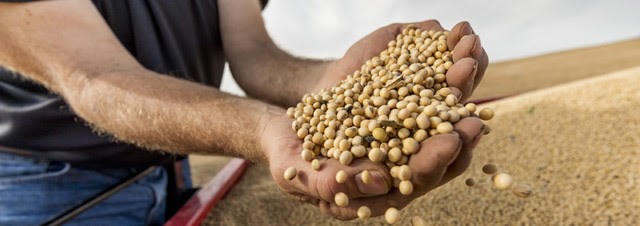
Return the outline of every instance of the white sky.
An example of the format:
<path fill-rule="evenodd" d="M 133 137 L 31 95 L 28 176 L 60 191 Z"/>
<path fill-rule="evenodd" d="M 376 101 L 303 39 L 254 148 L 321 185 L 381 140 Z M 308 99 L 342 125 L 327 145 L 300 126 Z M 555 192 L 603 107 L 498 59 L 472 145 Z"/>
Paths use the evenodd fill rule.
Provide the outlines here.
<path fill-rule="evenodd" d="M 263 13 L 268 32 L 280 47 L 295 55 L 316 58 L 337 58 L 343 55 L 349 46 L 370 32 L 389 23 L 419 21 L 429 19 L 438 19 L 447 30 L 461 20 L 469 21 L 480 38 L 492 62 L 500 61 L 557 51 L 606 43 L 640 37 L 640 12 L 640 1 L 624 0 L 601 1 L 593 0 L 541 0 L 531 1 L 469 0 L 447 1 L 405 0 L 271 0 Z M 242 91 L 232 80 L 227 69 L 223 78 L 222 90 L 236 94 L 243 95 Z"/>

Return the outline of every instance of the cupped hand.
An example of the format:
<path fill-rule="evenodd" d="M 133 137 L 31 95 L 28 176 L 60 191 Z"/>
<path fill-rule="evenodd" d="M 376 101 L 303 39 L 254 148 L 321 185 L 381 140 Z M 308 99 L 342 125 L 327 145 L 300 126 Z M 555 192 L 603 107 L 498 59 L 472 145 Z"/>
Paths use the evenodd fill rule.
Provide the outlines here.
<path fill-rule="evenodd" d="M 489 59 L 486 52 L 481 44 L 479 36 L 475 34 L 472 28 L 468 22 L 460 22 L 453 27 L 448 35 L 447 44 L 452 50 L 453 60 L 454 64 L 446 74 L 447 82 L 450 86 L 455 87 L 454 91 L 460 98 L 461 102 L 465 102 L 471 95 L 476 86 L 480 83 L 488 65 Z M 347 75 L 352 73 L 357 70 L 369 59 L 380 54 L 384 50 L 386 49 L 389 41 L 394 40 L 404 27 L 412 25 L 423 30 L 432 30 L 443 31 L 445 30 L 437 20 L 428 20 L 426 21 L 411 23 L 396 23 L 380 28 L 369 34 L 351 46 L 342 58 L 333 62 L 326 74 L 317 85 L 315 90 L 319 90 L 323 88 L 327 88 L 346 78 Z"/>
<path fill-rule="evenodd" d="M 333 158 L 318 157 L 321 166 L 319 171 L 313 170 L 310 163 L 301 158 L 302 142 L 291 127 L 292 120 L 283 114 L 270 119 L 265 127 L 262 141 L 262 145 L 267 155 L 272 176 L 281 189 L 296 199 L 317 205 L 321 211 L 343 220 L 353 219 L 357 217 L 357 211 L 362 205 L 370 208 L 373 216 L 381 215 L 389 207 L 402 208 L 416 198 L 456 177 L 466 169 L 471 161 L 472 151 L 479 141 L 483 132 L 483 124 L 479 119 L 472 117 L 462 119 L 454 125 L 455 134 L 443 134 L 430 137 L 422 142 L 419 151 L 411 156 L 408 164 L 413 173 L 411 180 L 415 190 L 409 195 L 404 195 L 392 186 L 393 181 L 388 169 L 383 163 L 375 163 L 366 158 L 356 159 L 348 166 L 343 165 Z M 447 82 L 463 104 L 481 80 L 488 64 L 488 56 L 481 45 L 480 40 L 467 22 L 461 22 L 454 26 L 448 35 L 447 44 L 452 50 L 454 64 L 446 74 Z M 409 24 L 391 24 L 373 32 L 354 44 L 341 59 L 332 63 L 326 74 L 316 86 L 316 91 L 322 88 L 328 88 L 355 71 L 369 59 L 380 54 L 402 29 Z M 411 24 L 423 30 L 444 30 L 435 19 Z M 333 198 L 341 191 L 349 197 L 349 204 L 345 206 L 337 206 Z M 290 167 L 295 167 L 298 175 L 291 180 L 284 179 L 284 171 Z M 365 170 L 371 171 L 373 182 L 366 185 L 359 175 Z M 347 175 L 347 181 L 339 184 L 335 178 L 336 173 L 342 169 Z"/>
<path fill-rule="evenodd" d="M 421 143 L 420 150 L 411 157 L 408 164 L 413 172 L 411 181 L 414 185 L 413 194 L 406 196 L 400 193 L 396 188 L 392 188 L 392 178 L 387 167 L 381 163 L 375 163 L 366 158 L 356 159 L 349 165 L 343 165 L 335 159 L 319 157 L 321 167 L 319 171 L 312 169 L 310 162 L 304 161 L 300 155 L 302 149 L 302 142 L 291 127 L 292 120 L 284 115 L 271 118 L 266 124 L 262 136 L 261 143 L 267 155 L 269 166 L 273 179 L 280 188 L 294 198 L 318 206 L 322 212 L 327 213 L 338 219 L 345 220 L 357 218 L 357 210 L 362 206 L 368 206 L 372 212 L 372 216 L 383 215 L 385 210 L 390 207 L 402 208 L 416 198 L 452 179 L 463 172 L 468 166 L 471 160 L 472 150 L 476 145 L 482 135 L 483 125 L 479 119 L 470 117 L 462 120 L 455 124 L 456 133 L 436 135 L 427 139 Z M 347 206 L 342 207 L 335 205 L 334 196 L 340 192 L 346 193 L 350 200 Z M 284 173 L 288 167 L 295 167 L 297 171 L 297 176 L 291 180 L 285 180 Z M 360 173 L 365 170 L 371 171 L 373 181 L 366 185 L 360 177 Z M 343 169 L 347 175 L 347 181 L 343 183 L 338 183 L 335 178 L 336 173 Z"/>

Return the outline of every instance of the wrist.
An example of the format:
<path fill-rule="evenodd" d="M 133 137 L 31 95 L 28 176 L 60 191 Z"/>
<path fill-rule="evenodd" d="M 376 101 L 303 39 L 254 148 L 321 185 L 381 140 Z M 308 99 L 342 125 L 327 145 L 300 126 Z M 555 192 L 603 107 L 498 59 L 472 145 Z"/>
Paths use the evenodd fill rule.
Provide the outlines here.
<path fill-rule="evenodd" d="M 272 156 L 272 149 L 268 148 L 269 144 L 274 141 L 271 136 L 275 129 L 273 125 L 277 125 L 277 122 L 284 119 L 288 119 L 285 113 L 285 110 L 281 108 L 269 105 L 268 104 L 262 113 L 261 111 L 260 117 L 258 121 L 258 127 L 256 135 L 258 136 L 258 145 L 262 151 L 262 156 L 260 160 L 260 163 L 268 165 Z"/>
<path fill-rule="evenodd" d="M 301 94 L 303 95 L 307 93 L 319 91 L 321 89 L 330 87 L 339 81 L 335 79 L 338 77 L 343 77 L 344 72 L 342 72 L 341 66 L 340 59 L 336 59 L 331 61 L 327 61 L 324 66 L 324 70 L 322 73 L 318 73 L 319 78 L 316 79 L 311 82 L 311 87 Z"/>

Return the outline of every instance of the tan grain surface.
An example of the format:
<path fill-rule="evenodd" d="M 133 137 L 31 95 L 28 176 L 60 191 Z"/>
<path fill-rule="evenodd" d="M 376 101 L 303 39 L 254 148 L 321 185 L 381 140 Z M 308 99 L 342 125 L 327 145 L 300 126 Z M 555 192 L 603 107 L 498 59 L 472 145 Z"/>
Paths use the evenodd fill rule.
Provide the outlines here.
<path fill-rule="evenodd" d="M 640 191 L 640 115 L 637 110 L 640 105 L 640 67 L 524 94 L 490 104 L 496 111 L 496 117 L 490 122 L 492 133 L 485 137 L 475 152 L 473 163 L 467 172 L 450 183 L 429 193 L 400 212 L 406 218 L 397 225 L 408 225 L 411 216 L 420 215 L 433 225 L 568 225 L 574 223 L 578 225 L 590 224 L 599 225 L 640 225 Z M 290 200 L 272 181 L 267 169 L 257 166 L 251 166 L 241 181 L 212 211 L 203 225 L 383 225 L 382 218 L 341 222 L 321 214 L 316 207 Z M 509 191 L 499 191 L 493 188 L 487 176 L 481 172 L 482 165 L 489 162 L 497 164 L 501 172 L 511 173 L 517 182 L 533 185 L 534 194 L 526 199 L 514 197 Z M 545 87 L 551 85 L 535 77 L 535 69 L 512 66 L 522 71 L 521 79 L 509 78 L 513 81 L 525 80 L 535 84 L 530 87 Z M 493 80 L 500 76 L 487 75 L 486 84 L 493 84 L 496 94 L 507 93 L 512 88 Z M 465 186 L 464 180 L 470 177 L 475 178 L 479 184 L 472 188 Z M 571 75 L 572 70 L 563 70 L 558 65 L 559 76 L 578 78 Z M 580 57 L 566 51 L 568 57 L 564 61 L 577 62 Z M 597 71 L 602 66 L 582 61 L 583 65 Z M 639 40 L 618 45 L 640 45 Z M 526 65 L 527 61 L 514 61 L 513 64 Z M 637 52 L 627 48 L 625 52 Z M 559 79 L 565 83 L 569 79 Z"/>
<path fill-rule="evenodd" d="M 419 215 L 435 225 L 454 225 L 459 224 L 482 225 L 555 225 L 584 224 L 607 225 L 640 225 L 640 217 L 637 211 L 640 207 L 640 114 L 636 113 L 640 103 L 640 67 L 539 91 L 503 100 L 490 104 L 496 111 L 496 117 L 489 123 L 493 129 L 491 134 L 485 137 L 477 149 L 470 169 L 460 177 L 418 199 L 401 212 L 404 218 L 399 225 L 407 225 L 412 215 Z M 206 225 L 383 225 L 381 217 L 364 221 L 340 222 L 323 215 L 315 207 L 294 201 L 278 190 L 266 170 L 252 166 L 239 184 L 209 215 Z M 534 195 L 525 199 L 516 197 L 509 192 L 496 190 L 491 185 L 486 175 L 481 172 L 482 165 L 489 162 L 498 165 L 501 171 L 513 175 L 516 181 L 533 185 Z M 472 188 L 465 186 L 464 180 L 469 177 L 477 179 L 479 184 Z"/>
<path fill-rule="evenodd" d="M 189 161 L 191 169 L 192 180 L 194 187 L 199 187 L 203 186 L 217 174 L 231 159 L 230 157 L 220 156 L 193 155 L 192 155 L 189 156 Z"/>
<path fill-rule="evenodd" d="M 572 81 L 591 77 L 640 65 L 640 38 L 611 44 L 559 52 L 527 58 L 494 63 L 490 65 L 481 84 L 474 93 L 472 99 L 508 95 L 521 93 Z"/>

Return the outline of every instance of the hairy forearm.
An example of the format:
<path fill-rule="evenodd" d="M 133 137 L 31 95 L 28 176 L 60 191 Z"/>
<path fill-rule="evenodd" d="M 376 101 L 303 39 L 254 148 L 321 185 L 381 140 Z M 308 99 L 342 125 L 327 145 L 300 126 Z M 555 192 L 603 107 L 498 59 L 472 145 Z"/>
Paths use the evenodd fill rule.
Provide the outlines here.
<path fill-rule="evenodd" d="M 21 74 L 60 95 L 78 115 L 97 129 L 114 136 L 120 140 L 155 150 L 162 150 L 180 153 L 210 153 L 232 155 L 259 162 L 265 159 L 258 140 L 261 135 L 263 118 L 282 110 L 258 101 L 229 95 L 212 88 L 152 72 L 143 68 L 121 45 L 90 1 L 58 0 L 10 4 L 0 2 L 0 65 Z"/>
<path fill-rule="evenodd" d="M 222 154 L 243 157 L 256 162 L 265 161 L 258 139 L 263 129 L 262 122 L 265 117 L 283 110 L 254 100 L 229 95 L 207 87 L 147 71 L 135 71 L 125 74 L 106 74 L 95 77 L 75 93 L 68 93 L 64 95 L 75 112 L 80 116 L 98 128 L 112 134 L 117 138 L 150 149 L 158 149 L 185 154 L 193 153 Z"/>
<path fill-rule="evenodd" d="M 281 109 L 255 100 L 229 95 L 208 87 L 147 71 L 130 71 L 98 75 L 85 81 L 84 85 L 72 85 L 83 89 L 69 89 L 62 94 L 77 114 L 100 130 L 106 131 L 118 139 L 150 149 L 157 149 L 184 154 L 193 153 L 222 154 L 246 158 L 255 162 L 264 162 L 265 158 L 258 140 L 263 128 L 262 121 L 274 114 L 281 114 Z"/>
<path fill-rule="evenodd" d="M 304 94 L 314 91 L 315 87 L 327 71 L 331 62 L 311 59 L 300 58 L 292 56 L 276 47 L 268 47 L 263 50 L 254 52 L 250 54 L 248 53 L 251 57 L 236 56 L 236 58 L 244 58 L 244 60 L 229 60 L 231 69 L 237 82 L 249 96 L 260 99 L 285 107 L 292 106 L 299 101 Z"/>
<path fill-rule="evenodd" d="M 259 1 L 255 0 L 250 1 L 224 0 L 219 0 L 221 33 L 225 52 L 233 75 L 240 86 L 249 96 L 282 106 L 291 106 L 298 102 L 303 95 L 312 91 L 332 66 L 332 61 L 305 59 L 290 55 L 276 46 L 267 33 L 260 12 Z"/>

